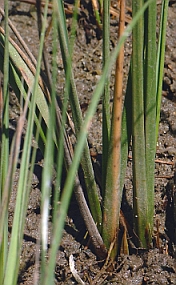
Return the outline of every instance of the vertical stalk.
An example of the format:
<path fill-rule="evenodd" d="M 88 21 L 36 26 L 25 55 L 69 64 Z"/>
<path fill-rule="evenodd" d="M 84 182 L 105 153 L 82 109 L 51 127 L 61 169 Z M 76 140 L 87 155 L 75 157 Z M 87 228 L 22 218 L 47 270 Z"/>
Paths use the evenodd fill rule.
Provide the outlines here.
<path fill-rule="evenodd" d="M 60 139 L 58 145 L 57 164 L 57 170 L 56 185 L 55 187 L 56 191 L 54 191 L 54 197 L 53 216 L 52 220 L 54 226 L 55 223 L 57 218 L 58 200 L 59 201 L 60 194 L 60 190 L 62 171 L 63 167 L 64 147 L 64 134 L 61 130 L 60 132 Z M 57 64 L 56 60 L 57 52 L 57 47 L 58 43 L 57 40 L 58 36 L 57 29 L 57 22 L 55 12 L 55 10 L 53 10 L 52 19 L 53 34 L 52 43 L 52 69 L 51 73 L 52 77 L 52 83 L 51 98 L 55 97 L 56 95 L 57 71 Z"/>
<path fill-rule="evenodd" d="M 103 118 L 102 129 L 102 144 L 103 148 L 102 153 L 102 167 L 103 165 L 102 172 L 102 185 L 103 197 L 104 195 L 107 169 L 108 153 L 108 148 L 110 136 L 110 84 L 110 80 L 109 76 L 108 76 L 105 82 L 104 92 L 103 97 L 103 103 L 102 114 Z M 108 0 L 104 0 L 103 3 L 103 65 L 104 67 L 106 63 L 109 58 L 110 52 L 110 46 L 109 42 L 110 36 L 110 1 Z"/>
<path fill-rule="evenodd" d="M 95 16 L 98 26 L 101 27 L 101 22 L 99 10 L 97 0 L 92 0 L 92 4 Z M 100 7 L 101 9 L 101 5 L 100 3 Z"/>
<path fill-rule="evenodd" d="M 145 22 L 144 29 L 145 37 L 144 70 L 144 77 L 145 83 L 144 87 L 145 107 L 145 133 L 146 155 L 146 167 L 147 189 L 148 216 L 146 232 L 146 238 L 149 246 L 151 241 L 153 225 L 154 205 L 154 174 L 155 164 L 156 140 L 156 18 L 157 14 L 156 7 L 156 3 L 154 0 L 149 6 L 145 13 L 145 17 L 144 18 Z"/>
<path fill-rule="evenodd" d="M 116 72 L 114 92 L 113 109 L 112 117 L 111 138 L 111 142 L 109 148 L 109 156 L 107 173 L 106 184 L 106 189 L 104 202 L 103 223 L 103 236 L 105 244 L 108 248 L 114 243 L 114 246 L 111 253 L 111 256 L 114 260 L 116 256 L 118 248 L 118 243 L 117 239 L 119 227 L 119 221 L 121 202 L 122 194 L 122 190 L 120 187 L 121 158 L 121 133 L 122 111 L 122 105 L 123 83 L 123 72 L 124 50 L 124 46 L 122 46 L 119 53 L 118 57 L 116 61 Z M 124 32 L 125 18 L 125 1 L 120 1 L 120 8 L 119 31 L 119 39 Z"/>
<path fill-rule="evenodd" d="M 157 78 L 156 83 L 157 89 L 156 102 L 157 100 L 156 115 L 156 143 L 158 138 L 158 133 L 160 117 L 161 102 L 162 90 L 163 78 L 164 60 L 165 52 L 166 32 L 167 23 L 168 7 L 168 0 L 163 0 L 162 3 L 161 11 L 160 28 L 159 39 L 158 43 L 157 60 L 157 69 L 156 74 L 157 72 Z"/>
<path fill-rule="evenodd" d="M 3 91 L 2 107 L 2 132 L 1 153 L 0 176 L 0 185 L 1 189 L 0 194 L 0 201 L 1 201 L 6 180 L 6 175 L 8 170 L 9 150 L 9 93 L 8 89 L 9 75 L 9 43 L 8 14 L 8 1 L 4 1 L 5 19 L 5 38 L 4 61 L 4 67 L 3 65 L 4 70 Z M 6 216 L 4 220 L 4 228 L 3 235 L 0 239 L 0 284 L 2 284 L 4 278 L 4 274 L 6 265 L 7 254 L 8 244 L 8 212 L 6 212 Z"/>
<path fill-rule="evenodd" d="M 143 71 L 143 63 L 144 41 L 144 18 L 140 17 L 137 24 L 134 28 L 132 34 L 133 37 L 132 42 L 133 49 L 132 58 L 132 140 L 133 162 L 133 192 L 134 214 L 134 227 L 137 234 L 141 242 L 141 246 L 146 247 L 145 230 L 147 226 L 147 195 L 146 172 L 146 165 L 145 156 L 146 152 L 145 147 L 145 139 L 144 112 L 144 91 L 143 80 L 144 76 Z M 133 17 L 140 10 L 143 5 L 143 0 L 133 0 L 132 5 L 133 13 Z"/>
<path fill-rule="evenodd" d="M 53 225 L 56 218 L 56 217 L 58 206 L 58 201 L 60 193 L 61 192 L 57 190 L 60 189 L 62 173 L 63 169 L 64 155 L 64 136 L 65 132 L 64 127 L 66 123 L 67 117 L 67 109 L 69 100 L 70 86 L 70 74 L 71 70 L 67 68 L 67 72 L 65 78 L 65 86 L 64 99 L 62 103 L 61 117 L 61 121 L 58 127 L 59 131 L 58 151 L 57 154 L 57 168 L 56 173 L 57 171 L 56 185 L 55 189 L 57 189 L 54 194 L 54 204 Z M 57 52 L 57 44 L 58 44 L 56 40 L 58 38 L 57 27 L 57 17 L 55 9 L 54 8 L 53 15 L 53 44 L 52 71 L 52 96 L 56 96 L 57 71 L 57 64 L 56 60 Z M 78 9 L 80 5 L 80 0 L 76 0 L 75 3 L 73 11 L 72 25 L 71 29 L 70 38 L 70 42 L 69 46 L 70 50 L 70 63 L 71 65 L 73 53 L 76 34 L 77 23 L 78 13 Z M 57 113 L 59 113 L 58 110 Z"/>
<path fill-rule="evenodd" d="M 124 181 L 126 172 L 127 161 L 129 149 L 129 146 L 131 142 L 132 128 L 132 112 L 131 108 L 132 104 L 132 96 L 131 92 L 132 88 L 131 67 L 131 64 L 128 76 L 128 80 L 126 90 L 124 105 L 123 109 L 122 120 L 122 128 L 121 147 L 121 165 L 120 184 L 120 189 L 123 189 L 124 185 Z"/>

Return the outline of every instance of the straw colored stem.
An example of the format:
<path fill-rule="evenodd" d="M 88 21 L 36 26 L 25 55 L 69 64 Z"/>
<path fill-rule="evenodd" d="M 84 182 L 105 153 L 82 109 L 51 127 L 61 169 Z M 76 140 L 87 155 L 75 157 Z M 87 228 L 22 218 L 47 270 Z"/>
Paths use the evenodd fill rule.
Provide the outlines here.
<path fill-rule="evenodd" d="M 116 257 L 118 245 L 116 240 L 118 232 L 120 211 L 121 203 L 121 199 L 122 193 L 120 189 L 120 174 L 121 152 L 121 132 L 122 110 L 122 104 L 123 82 L 123 72 L 124 50 L 124 46 L 122 46 L 119 53 L 116 63 L 116 72 L 114 92 L 113 109 L 112 119 L 111 142 L 109 152 L 109 157 L 111 157 L 108 162 L 108 171 L 106 188 L 104 208 L 103 223 L 103 235 L 106 245 L 109 249 L 110 244 L 116 241 L 113 249 L 111 253 L 111 257 L 114 258 Z M 124 31 L 125 21 L 125 2 L 121 0 L 120 5 L 120 10 L 119 33 L 120 38 Z"/>

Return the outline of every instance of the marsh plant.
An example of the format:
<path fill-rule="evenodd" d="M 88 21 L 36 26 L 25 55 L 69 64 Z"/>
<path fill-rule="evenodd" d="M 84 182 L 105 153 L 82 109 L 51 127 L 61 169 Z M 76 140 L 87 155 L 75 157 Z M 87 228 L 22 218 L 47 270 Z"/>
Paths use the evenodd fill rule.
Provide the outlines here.
<path fill-rule="evenodd" d="M 73 6 L 71 30 L 68 37 L 64 7 L 64 1 L 54 0 L 50 3 L 46 0 L 42 16 L 41 9 L 41 1 L 37 1 L 37 17 L 40 43 L 37 61 L 33 56 L 8 18 L 8 1 L 4 1 L 4 11 L 0 11 L 4 18 L 4 29 L 0 27 L 0 67 L 3 74 L 3 88 L 1 102 L 1 146 L 0 183 L 1 187 L 0 210 L 0 284 L 8 285 L 16 284 L 19 270 L 19 263 L 22 246 L 23 233 L 30 189 L 30 183 L 35 163 L 36 149 L 31 142 L 34 137 L 44 157 L 44 165 L 41 185 L 41 229 L 40 284 L 54 284 L 54 272 L 57 251 L 61 241 L 63 228 L 73 190 L 93 246 L 98 258 L 104 260 L 108 258 L 114 260 L 121 251 L 128 253 L 129 249 L 128 239 L 130 230 L 121 211 L 121 206 L 124 181 L 129 149 L 132 148 L 133 169 L 133 223 L 131 227 L 136 247 L 149 248 L 151 245 L 153 230 L 154 200 L 154 163 L 159 121 L 165 44 L 168 1 L 162 0 L 160 20 L 160 32 L 157 39 L 156 34 L 157 3 L 153 0 L 146 1 L 142 0 L 132 1 L 132 21 L 125 26 L 125 1 L 119 1 L 119 38 L 117 46 L 110 52 L 110 0 L 92 1 L 98 24 L 103 33 L 103 61 L 102 74 L 93 92 L 91 100 L 84 119 L 82 113 L 72 67 L 74 46 L 80 1 L 76 0 Z M 88 135 L 90 123 L 101 98 L 102 102 L 102 158 L 101 197 L 96 182 L 89 149 Z M 17 166 L 24 122 L 26 127 L 20 170 L 11 236 L 8 241 L 8 206 L 13 186 L 14 174 Z M 21 103 L 21 114 L 18 121 L 16 131 L 10 144 L 9 138 L 9 83 Z M 124 45 L 125 41 L 132 33 L 132 53 L 126 93 L 123 95 L 123 71 Z M 45 38 L 47 23 L 48 6 L 53 7 L 52 14 L 52 61 L 51 72 L 47 64 L 47 55 L 45 47 Z M 52 220 L 53 224 L 51 245 L 48 255 L 48 224 L 53 168 L 56 172 Z M 65 72 L 65 84 L 62 99 L 56 92 L 58 80 L 57 63 L 58 49 L 61 53 Z M 76 145 L 71 145 L 66 126 L 71 122 L 67 112 L 69 101 L 73 115 L 71 125 L 76 138 Z M 115 65 L 115 80 L 112 113 L 110 109 L 110 90 L 111 70 Z M 23 46 L 23 51 L 9 38 L 9 29 L 13 30 Z M 83 176 L 85 189 L 84 190 L 78 175 L 80 169 Z M 41 73 L 41 62 L 44 61 L 45 77 Z M 63 168 L 66 174 L 63 186 Z M 120 227 L 122 234 L 119 240 Z"/>

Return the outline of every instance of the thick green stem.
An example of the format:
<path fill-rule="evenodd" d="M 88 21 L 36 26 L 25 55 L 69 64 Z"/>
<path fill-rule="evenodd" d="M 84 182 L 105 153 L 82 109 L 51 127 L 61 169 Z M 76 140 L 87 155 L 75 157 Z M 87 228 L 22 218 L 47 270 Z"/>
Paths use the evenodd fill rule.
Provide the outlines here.
<path fill-rule="evenodd" d="M 146 233 L 146 238 L 149 246 L 151 242 L 153 225 L 154 205 L 154 176 L 155 162 L 156 142 L 155 138 L 156 130 L 156 2 L 152 2 L 149 6 L 145 13 L 145 19 L 144 31 L 145 35 L 144 72 L 144 78 L 145 82 L 144 86 L 145 108 L 145 133 L 146 155 L 146 167 L 147 189 L 148 217 Z"/>
<path fill-rule="evenodd" d="M 153 226 L 154 202 L 154 169 L 155 165 L 154 161 L 155 157 L 156 142 L 155 138 L 156 130 L 156 3 L 154 0 L 149 6 L 145 13 L 145 16 L 139 20 L 138 24 L 133 31 L 133 44 L 132 67 L 132 138 L 133 160 L 133 171 L 134 203 L 134 226 L 142 247 L 149 247 L 151 242 Z M 145 1 L 141 0 L 142 1 L 133 1 L 133 16 L 142 7 Z"/>
<path fill-rule="evenodd" d="M 143 64 L 144 42 L 144 18 L 142 17 L 138 20 L 138 24 L 134 27 L 132 35 L 133 36 L 132 43 L 133 47 L 132 62 L 132 140 L 133 162 L 133 192 L 134 214 L 134 224 L 135 230 L 141 242 L 141 246 L 146 247 L 145 230 L 147 227 L 147 193 L 146 170 L 146 165 L 145 156 L 146 152 L 145 147 L 145 136 L 144 113 L 144 86 L 143 81 L 144 77 L 143 70 Z M 143 0 L 135 0 L 132 5 L 133 11 L 133 16 L 140 10 L 143 5 Z"/>

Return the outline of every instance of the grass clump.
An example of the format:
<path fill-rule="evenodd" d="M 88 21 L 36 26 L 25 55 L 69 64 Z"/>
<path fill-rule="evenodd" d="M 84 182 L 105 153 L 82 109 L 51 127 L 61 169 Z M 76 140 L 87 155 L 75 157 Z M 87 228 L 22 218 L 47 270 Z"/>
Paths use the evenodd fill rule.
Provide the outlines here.
<path fill-rule="evenodd" d="M 90 104 L 84 118 L 82 114 L 72 66 L 73 60 L 74 43 L 76 38 L 77 20 L 80 2 L 75 0 L 72 22 L 71 35 L 69 39 L 63 1 L 53 0 L 52 29 L 53 38 L 52 45 L 52 64 L 51 73 L 47 66 L 47 57 L 44 43 L 49 2 L 45 2 L 44 14 L 42 18 L 40 0 L 37 6 L 37 13 L 40 41 L 37 63 L 31 58 L 31 65 L 27 65 L 26 56 L 17 47 L 9 37 L 8 1 L 5 1 L 5 32 L 0 29 L 0 42 L 1 70 L 4 74 L 3 106 L 2 115 L 1 165 L 0 246 L 1 277 L 0 284 L 16 284 L 19 270 L 19 259 L 21 251 L 24 225 L 30 188 L 30 183 L 35 161 L 36 149 L 31 147 L 32 137 L 34 136 L 44 156 L 44 165 L 41 191 L 42 195 L 41 204 L 41 271 L 39 283 L 44 284 L 54 284 L 54 272 L 57 251 L 61 241 L 65 221 L 73 189 L 82 215 L 97 256 L 102 259 L 110 258 L 114 260 L 122 249 L 125 253 L 129 253 L 128 244 L 128 227 L 121 211 L 121 204 L 128 152 L 132 143 L 133 163 L 133 194 L 134 230 L 137 237 L 136 247 L 150 248 L 153 231 L 154 197 L 154 162 L 159 120 L 165 39 L 165 31 L 168 1 L 163 1 L 162 8 L 160 31 L 158 46 L 156 46 L 156 1 L 132 1 L 132 12 L 133 18 L 129 25 L 125 28 L 125 10 L 124 1 L 120 1 L 119 41 L 117 46 L 110 53 L 110 1 L 100 1 L 102 16 L 95 10 L 98 23 L 103 25 L 103 63 L 102 74 L 94 90 Z M 100 199 L 90 155 L 89 144 L 87 137 L 91 121 L 101 97 L 103 104 L 102 142 L 103 146 L 102 184 L 102 195 Z M 8 205 L 13 185 L 13 179 L 17 164 L 23 127 L 26 120 L 27 124 L 22 156 L 10 245 L 8 248 L 7 232 L 8 224 Z M 8 103 L 9 99 L 8 82 L 10 83 L 20 101 L 23 97 L 24 103 L 16 132 L 10 147 L 8 129 Z M 124 42 L 132 32 L 132 55 L 127 87 L 123 105 L 123 74 Z M 57 68 L 56 59 L 58 51 L 59 42 L 65 73 L 64 100 L 58 99 L 57 88 Z M 55 195 L 54 195 L 52 239 L 48 258 L 48 231 L 49 209 L 52 186 L 52 168 L 56 169 Z M 68 100 L 71 106 L 76 143 L 74 149 L 71 143 L 66 129 Z M 110 96 L 110 75 L 115 63 L 116 69 L 112 115 L 109 108 Z M 44 63 L 47 79 L 46 81 L 40 73 L 42 58 Z M 79 177 L 79 170 L 81 166 L 87 199 Z M 122 242 L 119 242 L 119 225 L 123 228 Z M 63 169 L 66 169 L 66 178 L 63 186 L 62 181 Z M 14 157 L 13 161 L 9 159 L 9 148 Z"/>

